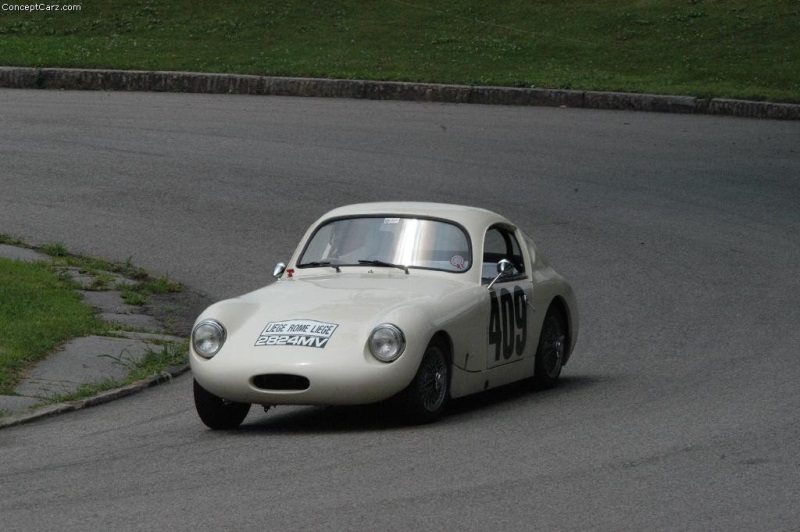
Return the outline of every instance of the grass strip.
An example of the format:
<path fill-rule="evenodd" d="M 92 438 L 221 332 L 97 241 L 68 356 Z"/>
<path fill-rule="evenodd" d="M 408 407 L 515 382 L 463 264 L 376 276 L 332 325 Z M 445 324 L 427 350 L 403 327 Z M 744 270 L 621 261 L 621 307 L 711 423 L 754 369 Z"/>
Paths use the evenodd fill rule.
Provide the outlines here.
<path fill-rule="evenodd" d="M 71 338 L 94 334 L 101 334 L 109 330 L 109 326 L 96 318 L 92 308 L 84 304 L 68 283 L 61 279 L 44 263 L 28 263 L 0 258 L 0 393 L 11 394 L 23 371 L 28 367 L 44 358 L 57 347 Z"/>
<path fill-rule="evenodd" d="M 44 244 L 37 250 L 51 256 L 50 262 L 31 262 L 0 258 L 0 394 L 10 396 L 26 370 L 45 358 L 70 339 L 91 335 L 113 335 L 122 328 L 118 325 L 100 320 L 91 306 L 85 304 L 76 289 L 100 290 L 118 289 L 127 304 L 145 305 L 149 295 L 179 292 L 184 288 L 178 282 L 165 278 L 152 277 L 144 270 L 133 265 L 130 259 L 124 263 L 114 263 L 94 258 L 73 255 L 61 244 Z M 131 364 L 127 383 L 161 371 L 166 367 L 186 362 L 187 345 L 179 348 L 168 343 L 149 351 L 142 360 Z M 82 287 L 63 271 L 67 268 L 73 268 L 95 279 L 91 287 Z M 25 242 L 0 233 L 0 243 L 30 249 Z M 86 388 L 98 391 L 104 389 L 102 384 Z M 120 284 L 119 275 L 128 281 Z M 108 382 L 105 387 L 120 383 Z"/>
<path fill-rule="evenodd" d="M 279 0 L 246 2 L 195 0 L 96 0 L 80 4 L 80 10 L 66 10 L 78 1 L 60 1 L 60 11 L 3 11 L 0 15 L 0 63 L 21 66 L 142 69 L 432 82 L 567 89 L 603 90 L 800 102 L 800 3 L 794 0 L 685 0 L 671 3 L 658 0 L 530 0 L 425 2 L 418 0 Z"/>

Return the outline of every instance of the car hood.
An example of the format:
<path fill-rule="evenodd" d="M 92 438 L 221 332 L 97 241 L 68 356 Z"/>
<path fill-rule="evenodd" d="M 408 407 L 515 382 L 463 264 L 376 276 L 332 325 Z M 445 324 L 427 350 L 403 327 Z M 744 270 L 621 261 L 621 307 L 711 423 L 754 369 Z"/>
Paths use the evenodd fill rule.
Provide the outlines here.
<path fill-rule="evenodd" d="M 436 277 L 412 274 L 336 274 L 283 280 L 235 299 L 226 300 L 212 306 L 199 319 L 213 318 L 222 321 L 228 330 L 229 336 L 238 338 L 237 343 L 243 340 L 251 345 L 299 345 L 310 347 L 348 346 L 353 344 L 362 345 L 372 328 L 381 323 L 393 323 L 401 327 L 417 327 L 420 322 L 431 322 L 447 316 L 453 303 L 448 301 L 465 291 L 464 283 Z"/>

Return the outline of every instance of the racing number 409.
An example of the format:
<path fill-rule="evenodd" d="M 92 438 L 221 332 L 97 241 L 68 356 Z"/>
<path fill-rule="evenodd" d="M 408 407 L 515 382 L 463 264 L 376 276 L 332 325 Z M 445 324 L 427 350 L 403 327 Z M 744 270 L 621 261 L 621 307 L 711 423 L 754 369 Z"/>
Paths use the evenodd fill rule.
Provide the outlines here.
<path fill-rule="evenodd" d="M 525 300 L 525 293 L 521 287 L 517 286 L 513 288 L 513 294 L 504 288 L 500 289 L 499 297 L 494 291 L 490 292 L 491 302 L 489 332 L 489 344 L 495 346 L 495 361 L 499 361 L 501 356 L 506 360 L 510 359 L 515 353 L 518 357 L 522 355 L 527 341 L 527 308 Z"/>

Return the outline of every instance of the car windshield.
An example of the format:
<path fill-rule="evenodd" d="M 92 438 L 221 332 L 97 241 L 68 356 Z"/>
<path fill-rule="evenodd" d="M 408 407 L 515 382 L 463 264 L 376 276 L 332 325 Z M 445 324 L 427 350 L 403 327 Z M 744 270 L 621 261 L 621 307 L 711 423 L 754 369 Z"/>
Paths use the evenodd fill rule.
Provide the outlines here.
<path fill-rule="evenodd" d="M 396 266 L 405 268 L 421 268 L 457 272 L 467 271 L 471 264 L 471 253 L 469 240 L 463 229 L 452 223 L 436 220 L 401 217 L 359 217 L 333 220 L 319 227 L 307 245 L 298 262 L 298 268 L 308 267 L 357 265 L 368 266 Z"/>

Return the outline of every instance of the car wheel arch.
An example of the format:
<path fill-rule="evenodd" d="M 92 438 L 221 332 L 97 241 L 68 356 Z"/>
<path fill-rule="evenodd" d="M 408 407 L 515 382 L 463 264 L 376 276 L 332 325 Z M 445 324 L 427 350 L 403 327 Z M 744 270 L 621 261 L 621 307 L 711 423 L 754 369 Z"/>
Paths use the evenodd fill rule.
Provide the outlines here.
<path fill-rule="evenodd" d="M 453 343 L 449 334 L 443 330 L 438 330 L 432 337 L 428 344 L 429 345 L 436 345 L 444 351 L 448 364 L 452 365 L 453 359 Z"/>

